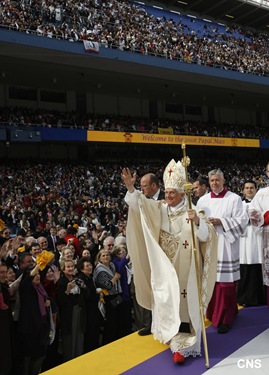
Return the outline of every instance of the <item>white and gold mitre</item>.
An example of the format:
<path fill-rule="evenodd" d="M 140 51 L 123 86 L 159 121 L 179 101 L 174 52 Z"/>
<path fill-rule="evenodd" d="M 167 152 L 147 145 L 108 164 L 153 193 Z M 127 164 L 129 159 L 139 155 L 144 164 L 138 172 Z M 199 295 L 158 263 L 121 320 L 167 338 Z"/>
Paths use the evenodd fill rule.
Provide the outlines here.
<path fill-rule="evenodd" d="M 183 191 L 184 191 L 184 185 L 186 182 L 186 178 L 185 169 L 179 160 L 177 164 L 173 158 L 166 167 L 163 175 L 163 179 L 165 188 L 177 189 Z"/>

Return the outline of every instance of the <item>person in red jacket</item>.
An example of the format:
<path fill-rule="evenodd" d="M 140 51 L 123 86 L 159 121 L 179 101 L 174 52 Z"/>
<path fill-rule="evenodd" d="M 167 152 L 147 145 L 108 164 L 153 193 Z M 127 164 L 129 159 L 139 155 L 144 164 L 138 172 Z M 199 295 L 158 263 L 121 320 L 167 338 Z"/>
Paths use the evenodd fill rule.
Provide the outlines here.
<path fill-rule="evenodd" d="M 80 257 L 82 253 L 83 249 L 80 243 L 78 238 L 76 237 L 77 231 L 78 230 L 74 227 L 71 227 L 67 228 L 66 234 L 65 238 L 64 238 L 67 244 L 72 243 L 75 248 L 75 255 Z"/>

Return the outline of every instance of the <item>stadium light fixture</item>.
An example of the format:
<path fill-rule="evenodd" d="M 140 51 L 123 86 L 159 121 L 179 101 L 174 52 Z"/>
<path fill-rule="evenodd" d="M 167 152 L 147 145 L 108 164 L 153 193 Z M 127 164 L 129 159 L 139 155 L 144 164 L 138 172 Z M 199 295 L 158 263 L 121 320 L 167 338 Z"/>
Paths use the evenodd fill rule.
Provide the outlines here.
<path fill-rule="evenodd" d="M 188 5 L 188 3 L 183 1 L 178 0 L 178 3 L 185 5 Z"/>
<path fill-rule="evenodd" d="M 197 17 L 193 15 L 187 14 L 188 17 L 196 19 Z"/>
<path fill-rule="evenodd" d="M 212 21 L 208 19 L 203 19 L 203 21 L 207 22 L 212 23 Z"/>
<path fill-rule="evenodd" d="M 227 14 L 225 16 L 232 19 L 234 18 L 234 16 Z"/>
<path fill-rule="evenodd" d="M 158 6 L 152 5 L 153 8 L 159 9 L 163 10 L 163 8 Z"/>
<path fill-rule="evenodd" d="M 269 9 L 269 1 L 267 0 L 241 0 L 239 1 L 254 5 L 260 7 L 267 9 Z"/>
<path fill-rule="evenodd" d="M 171 10 L 169 11 L 176 14 L 179 14 L 180 16 L 181 13 L 177 11 Z"/>

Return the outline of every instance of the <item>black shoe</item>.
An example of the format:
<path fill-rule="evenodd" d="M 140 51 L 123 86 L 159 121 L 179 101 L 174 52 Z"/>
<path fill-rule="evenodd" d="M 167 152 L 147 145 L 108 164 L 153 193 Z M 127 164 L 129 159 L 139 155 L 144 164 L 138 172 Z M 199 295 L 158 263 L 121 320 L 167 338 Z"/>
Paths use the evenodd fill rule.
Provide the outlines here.
<path fill-rule="evenodd" d="M 151 329 L 147 327 L 144 328 L 138 331 L 138 333 L 140 336 L 144 336 L 152 334 L 151 333 Z"/>
<path fill-rule="evenodd" d="M 230 330 L 230 326 L 225 324 L 219 324 L 218 329 L 218 333 L 222 334 L 226 333 Z"/>

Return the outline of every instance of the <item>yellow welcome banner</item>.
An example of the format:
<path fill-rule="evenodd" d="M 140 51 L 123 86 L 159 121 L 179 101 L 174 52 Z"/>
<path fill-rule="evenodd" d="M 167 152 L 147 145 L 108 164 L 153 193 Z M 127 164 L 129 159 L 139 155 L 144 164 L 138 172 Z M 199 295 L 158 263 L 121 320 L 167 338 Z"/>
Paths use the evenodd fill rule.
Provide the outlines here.
<path fill-rule="evenodd" d="M 125 143 L 155 144 L 164 144 L 175 145 L 184 143 L 190 145 L 202 146 L 200 145 L 208 146 L 241 147 L 249 147 L 260 148 L 260 140 L 256 139 L 230 138 L 195 136 L 180 135 L 160 134 L 133 133 L 129 132 L 119 132 L 97 131 L 87 131 L 87 141 L 92 142 L 102 142 Z"/>

